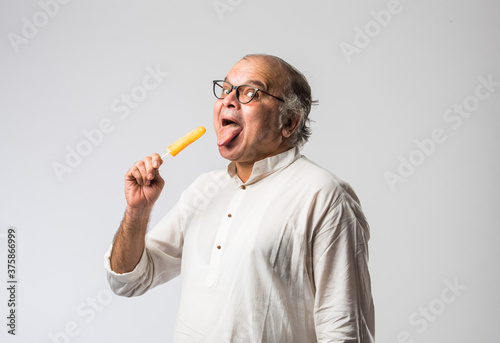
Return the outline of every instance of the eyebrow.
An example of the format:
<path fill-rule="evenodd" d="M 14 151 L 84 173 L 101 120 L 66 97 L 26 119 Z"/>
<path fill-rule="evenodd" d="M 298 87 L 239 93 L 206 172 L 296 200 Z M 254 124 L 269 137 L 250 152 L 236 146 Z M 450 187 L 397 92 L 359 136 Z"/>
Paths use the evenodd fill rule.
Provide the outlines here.
<path fill-rule="evenodd" d="M 256 80 L 249 80 L 248 82 L 252 85 L 256 85 L 257 87 L 262 89 L 263 90 L 267 90 L 267 88 L 265 84 L 260 81 Z"/>
<path fill-rule="evenodd" d="M 247 80 L 249 81 L 245 81 L 244 85 L 254 85 L 258 88 L 262 90 L 267 91 L 267 86 L 262 82 L 258 80 Z M 228 81 L 227 81 L 227 77 L 225 77 L 224 80 L 225 81 L 230 82 Z"/>

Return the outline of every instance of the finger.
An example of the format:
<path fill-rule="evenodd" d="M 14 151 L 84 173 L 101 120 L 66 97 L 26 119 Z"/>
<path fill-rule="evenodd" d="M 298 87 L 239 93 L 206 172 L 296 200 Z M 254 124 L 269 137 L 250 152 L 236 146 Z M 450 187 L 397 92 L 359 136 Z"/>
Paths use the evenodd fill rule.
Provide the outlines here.
<path fill-rule="evenodd" d="M 162 165 L 163 161 L 160 155 L 156 153 L 155 153 L 151 156 L 152 158 L 152 160 L 153 166 L 156 170 L 157 169 Z"/>
<path fill-rule="evenodd" d="M 148 174 L 144 161 L 145 160 L 136 162 L 135 166 L 138 171 L 140 175 L 139 176 L 142 182 L 141 184 L 144 185 L 148 185 L 149 183 L 148 177 L 147 179 Z"/>
<path fill-rule="evenodd" d="M 135 181 L 137 184 L 142 185 L 144 184 L 142 175 L 139 169 L 135 163 L 134 165 L 127 173 L 125 177 L 125 180 L 128 181 Z"/>
<path fill-rule="evenodd" d="M 154 167 L 153 169 L 153 160 L 151 156 L 148 156 L 143 159 L 144 165 L 146 172 L 146 179 L 150 181 L 154 179 L 156 172 Z"/>

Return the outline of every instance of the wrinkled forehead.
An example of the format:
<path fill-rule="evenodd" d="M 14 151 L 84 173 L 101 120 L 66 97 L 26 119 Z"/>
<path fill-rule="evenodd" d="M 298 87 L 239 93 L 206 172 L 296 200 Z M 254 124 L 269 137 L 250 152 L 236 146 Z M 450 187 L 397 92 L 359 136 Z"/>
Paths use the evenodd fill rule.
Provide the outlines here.
<path fill-rule="evenodd" d="M 268 91 L 280 91 L 283 84 L 283 79 L 280 64 L 271 59 L 261 56 L 252 56 L 244 58 L 235 64 L 226 77 L 227 81 L 234 85 L 250 84 Z"/>

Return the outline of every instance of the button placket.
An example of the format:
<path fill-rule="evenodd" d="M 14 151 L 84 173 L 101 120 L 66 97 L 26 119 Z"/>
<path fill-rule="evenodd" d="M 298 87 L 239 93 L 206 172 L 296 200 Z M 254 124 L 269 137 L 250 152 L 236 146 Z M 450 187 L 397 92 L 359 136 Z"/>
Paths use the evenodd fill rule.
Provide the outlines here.
<path fill-rule="evenodd" d="M 230 233 L 234 220 L 233 215 L 237 210 L 242 201 L 245 192 L 238 192 L 237 190 L 232 200 L 225 213 L 226 213 L 217 232 L 214 243 L 214 247 L 211 254 L 209 267 L 206 282 L 207 287 L 211 287 L 215 285 L 217 279 L 221 271 L 221 266 L 224 249 L 228 234 Z"/>

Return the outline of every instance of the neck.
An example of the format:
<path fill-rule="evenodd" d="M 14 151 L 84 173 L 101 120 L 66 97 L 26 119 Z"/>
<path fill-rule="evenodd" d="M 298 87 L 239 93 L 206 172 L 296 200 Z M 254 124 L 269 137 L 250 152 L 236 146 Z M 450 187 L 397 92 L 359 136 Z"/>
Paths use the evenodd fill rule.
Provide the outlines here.
<path fill-rule="evenodd" d="M 250 177 L 251 174 L 253 169 L 254 162 L 236 162 L 236 171 L 238 176 L 241 180 L 243 183 L 247 182 Z"/>
<path fill-rule="evenodd" d="M 292 147 L 290 146 L 283 145 L 278 149 L 274 152 L 255 161 L 245 162 L 236 162 L 236 173 L 243 183 L 246 183 L 252 174 L 254 163 L 260 160 L 262 160 L 268 157 L 274 156 L 284 152 L 290 149 Z"/>

